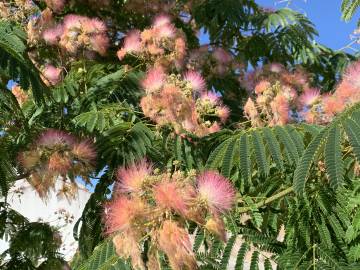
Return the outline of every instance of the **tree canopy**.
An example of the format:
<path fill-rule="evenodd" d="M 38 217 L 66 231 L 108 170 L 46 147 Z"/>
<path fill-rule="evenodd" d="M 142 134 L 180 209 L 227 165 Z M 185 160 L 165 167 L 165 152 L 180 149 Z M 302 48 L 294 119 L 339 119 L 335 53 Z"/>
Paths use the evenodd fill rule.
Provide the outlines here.
<path fill-rule="evenodd" d="M 0 258 L 1 269 L 65 269 L 84 270 L 113 269 L 267 269 L 360 269 L 360 63 L 357 53 L 333 50 L 314 41 L 318 34 L 313 23 L 303 14 L 289 8 L 269 9 L 261 7 L 255 0 L 166 0 L 9 0 L 0 2 L 0 236 L 9 240 L 9 247 Z M 80 248 L 68 263 L 60 252 L 61 237 L 56 229 L 45 222 L 32 222 L 11 208 L 7 200 L 11 185 L 25 178 L 34 189 L 34 195 L 46 200 L 53 189 L 60 196 L 75 201 L 80 179 L 94 190 L 72 232 Z M 355 15 L 360 1 L 343 0 L 341 9 L 345 21 Z"/>

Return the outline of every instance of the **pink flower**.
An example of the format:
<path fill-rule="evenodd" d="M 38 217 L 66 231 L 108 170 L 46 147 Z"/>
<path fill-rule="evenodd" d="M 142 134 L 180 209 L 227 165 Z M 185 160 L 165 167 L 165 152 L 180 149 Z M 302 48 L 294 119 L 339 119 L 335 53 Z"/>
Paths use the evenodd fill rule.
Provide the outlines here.
<path fill-rule="evenodd" d="M 357 95 L 358 90 L 355 86 L 355 85 L 351 83 L 347 80 L 343 80 L 338 86 L 335 93 L 336 93 L 336 97 L 337 96 L 345 102 L 350 100 L 351 98 L 352 97 Z"/>
<path fill-rule="evenodd" d="M 255 92 L 256 94 L 260 94 L 264 92 L 266 90 L 271 86 L 270 82 L 266 81 L 267 80 L 263 80 L 259 82 L 255 87 Z"/>
<path fill-rule="evenodd" d="M 346 69 L 346 70 L 343 77 L 343 81 L 345 81 L 347 82 L 355 88 L 359 89 L 360 87 L 360 61 L 358 61 L 353 63 Z"/>
<path fill-rule="evenodd" d="M 219 213 L 223 213 L 231 209 L 235 201 L 236 196 L 236 192 L 230 181 L 218 173 L 214 171 L 206 171 L 197 177 L 198 192 L 199 196 L 208 206 L 211 211 L 215 214 Z"/>
<path fill-rule="evenodd" d="M 101 55 L 104 56 L 106 53 L 109 46 L 109 38 L 104 34 L 97 34 L 95 35 L 90 37 L 90 42 L 92 50 L 96 51 L 97 52 Z"/>
<path fill-rule="evenodd" d="M 56 152 L 52 154 L 49 159 L 48 166 L 49 171 L 52 173 L 56 172 L 62 175 L 66 175 L 69 170 L 71 169 L 72 165 L 72 164 L 71 160 L 67 157 Z"/>
<path fill-rule="evenodd" d="M 46 65 L 43 71 L 43 74 L 46 79 L 53 85 L 55 85 L 61 81 L 61 75 L 62 69 L 58 68 L 57 68 L 54 66 L 49 64 L 47 65 Z"/>
<path fill-rule="evenodd" d="M 175 30 L 174 26 L 170 24 L 165 24 L 167 25 L 162 25 L 156 28 L 156 32 L 157 36 L 155 37 L 160 38 L 173 38 L 175 35 Z"/>
<path fill-rule="evenodd" d="M 140 191 L 146 178 L 151 174 L 152 170 L 152 164 L 147 163 L 146 159 L 132 165 L 128 167 L 122 167 L 117 170 L 117 181 L 119 181 L 119 187 L 121 192 L 136 192 Z"/>
<path fill-rule="evenodd" d="M 106 233 L 109 234 L 129 228 L 133 220 L 137 217 L 144 215 L 146 210 L 145 206 L 141 200 L 137 199 L 130 199 L 123 196 L 119 196 L 114 198 L 106 205 L 105 210 L 105 215 L 104 217 L 105 221 Z"/>
<path fill-rule="evenodd" d="M 216 109 L 216 112 L 222 123 L 226 122 L 226 121 L 228 118 L 230 114 L 230 111 L 228 107 L 224 106 L 221 106 Z"/>
<path fill-rule="evenodd" d="M 244 112 L 247 117 L 251 119 L 253 119 L 258 116 L 258 112 L 255 106 L 255 104 L 251 98 L 248 98 L 248 99 L 245 105 L 244 106 Z"/>
<path fill-rule="evenodd" d="M 185 40 L 181 37 L 177 38 L 176 37 L 175 44 L 175 50 L 177 57 L 177 59 L 181 59 L 180 60 L 185 56 L 186 52 L 186 44 Z"/>
<path fill-rule="evenodd" d="M 208 133 L 213 133 L 217 132 L 221 130 L 221 128 L 218 122 L 215 121 L 208 130 Z M 204 135 L 206 135 L 205 133 Z"/>
<path fill-rule="evenodd" d="M 69 14 L 65 16 L 63 21 L 64 25 L 64 28 L 68 29 L 75 28 L 80 29 L 82 24 L 82 22 L 86 17 L 78 15 L 73 14 Z"/>
<path fill-rule="evenodd" d="M 184 78 L 185 81 L 188 82 L 192 89 L 195 91 L 201 92 L 201 91 L 205 90 L 206 86 L 206 83 L 204 79 L 201 74 L 195 71 L 189 71 L 185 73 Z"/>
<path fill-rule="evenodd" d="M 159 27 L 170 24 L 171 22 L 171 20 L 169 16 L 167 15 L 162 14 L 157 16 L 156 16 L 153 22 L 153 27 Z"/>
<path fill-rule="evenodd" d="M 154 194 L 157 205 L 163 208 L 170 208 L 180 213 L 181 214 L 185 214 L 186 210 L 187 210 L 187 206 L 185 202 L 184 197 L 180 188 L 178 184 L 175 182 L 164 181 L 154 187 Z"/>
<path fill-rule="evenodd" d="M 63 33 L 63 26 L 61 25 L 57 25 L 57 26 L 50 28 L 46 29 L 42 34 L 42 37 L 48 44 L 55 45 L 59 42 L 60 37 Z"/>
<path fill-rule="evenodd" d="M 207 102 L 215 106 L 216 105 L 218 104 L 220 100 L 220 96 L 217 94 L 213 92 L 207 91 L 209 92 L 206 92 L 202 93 L 201 97 L 200 98 L 202 101 Z"/>
<path fill-rule="evenodd" d="M 227 64 L 232 61 L 232 56 L 228 52 L 221 48 L 216 48 L 213 53 L 213 57 L 220 63 L 225 64 Z"/>
<path fill-rule="evenodd" d="M 159 232 L 159 246 L 162 251 L 167 255 L 172 269 L 196 269 L 197 265 L 195 257 L 192 248 L 189 235 L 184 228 L 179 227 L 174 221 L 166 220 L 163 225 Z"/>
<path fill-rule="evenodd" d="M 83 142 L 76 143 L 73 145 L 72 152 L 77 158 L 83 161 L 85 161 L 89 163 L 93 163 L 95 161 L 96 157 L 96 151 L 93 145 L 90 141 L 81 141 Z"/>
<path fill-rule="evenodd" d="M 273 122 L 273 124 L 278 125 L 285 125 L 289 120 L 289 104 L 285 96 L 280 94 L 278 94 L 270 104 L 272 111 L 274 115 Z"/>
<path fill-rule="evenodd" d="M 323 101 L 322 101 L 324 113 L 328 116 L 332 116 L 340 112 L 344 109 L 345 105 L 345 103 L 341 98 L 334 95 L 327 95 L 323 97 Z"/>
<path fill-rule="evenodd" d="M 269 69 L 270 71 L 275 73 L 279 73 L 284 70 L 284 66 L 281 64 L 277 63 L 273 63 L 269 65 Z"/>
<path fill-rule="evenodd" d="M 320 96 L 320 91 L 317 89 L 306 89 L 303 94 L 299 96 L 300 104 L 303 106 L 310 106 L 314 104 L 319 100 Z"/>
<path fill-rule="evenodd" d="M 73 136 L 63 131 L 52 129 L 48 129 L 40 135 L 36 143 L 40 146 L 51 148 L 57 145 L 67 145 L 71 146 L 73 145 L 75 140 Z"/>
<path fill-rule="evenodd" d="M 103 33 L 107 31 L 107 27 L 105 23 L 101 20 L 97 18 L 95 18 L 88 20 L 88 22 L 89 26 L 93 29 L 91 30 L 94 31 L 98 32 Z"/>
<path fill-rule="evenodd" d="M 148 71 L 145 78 L 142 82 L 142 86 L 145 90 L 146 92 L 151 93 L 157 91 L 161 89 L 165 82 L 166 76 L 164 72 L 162 67 L 158 66 L 153 68 Z"/>
<path fill-rule="evenodd" d="M 129 32 L 125 38 L 124 41 L 124 50 L 129 53 L 133 53 L 140 52 L 142 48 L 140 32 L 139 30 L 134 30 L 130 32 Z"/>

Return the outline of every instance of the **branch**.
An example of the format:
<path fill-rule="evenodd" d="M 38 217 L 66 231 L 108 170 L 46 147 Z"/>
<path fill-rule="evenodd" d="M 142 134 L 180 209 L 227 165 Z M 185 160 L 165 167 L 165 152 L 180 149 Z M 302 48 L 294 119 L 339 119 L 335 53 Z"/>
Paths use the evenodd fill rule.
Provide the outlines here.
<path fill-rule="evenodd" d="M 263 200 L 256 203 L 252 206 L 245 207 L 241 207 L 238 212 L 240 213 L 244 213 L 250 211 L 254 208 L 259 208 L 270 203 L 291 193 L 294 191 L 293 187 L 290 187 L 268 198 Z"/>

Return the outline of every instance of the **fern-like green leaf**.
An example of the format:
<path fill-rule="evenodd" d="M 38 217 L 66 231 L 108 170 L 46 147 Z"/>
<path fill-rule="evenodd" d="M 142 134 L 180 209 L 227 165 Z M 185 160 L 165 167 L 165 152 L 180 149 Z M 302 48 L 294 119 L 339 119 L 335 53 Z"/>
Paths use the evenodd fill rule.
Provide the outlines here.
<path fill-rule="evenodd" d="M 256 159 L 256 161 L 258 165 L 260 171 L 263 175 L 267 176 L 269 172 L 269 166 L 266 155 L 264 143 L 261 135 L 259 131 L 255 131 L 251 133 L 252 137 L 252 141 Z"/>
<path fill-rule="evenodd" d="M 340 134 L 340 127 L 335 126 L 329 130 L 328 135 L 325 146 L 325 164 L 331 187 L 336 188 L 342 184 L 343 180 L 343 162 L 341 153 Z"/>
<path fill-rule="evenodd" d="M 328 129 L 326 128 L 325 128 L 311 141 L 309 145 L 306 149 L 297 166 L 294 173 L 294 177 L 293 184 L 295 192 L 300 195 L 303 194 L 305 188 L 305 184 L 314 158 L 317 153 L 318 149 L 320 148 L 323 143 Z"/>

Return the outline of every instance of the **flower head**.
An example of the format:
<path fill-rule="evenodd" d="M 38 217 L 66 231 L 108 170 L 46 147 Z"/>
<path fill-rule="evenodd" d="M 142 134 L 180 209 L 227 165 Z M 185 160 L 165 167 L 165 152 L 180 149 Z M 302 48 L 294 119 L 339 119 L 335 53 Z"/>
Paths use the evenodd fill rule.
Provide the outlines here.
<path fill-rule="evenodd" d="M 55 152 L 50 156 L 48 164 L 48 168 L 49 172 L 55 172 L 60 174 L 61 175 L 65 175 L 71 168 L 72 164 L 71 160 L 67 157 L 57 152 Z"/>
<path fill-rule="evenodd" d="M 194 254 L 192 250 L 189 234 L 174 221 L 166 220 L 163 225 L 159 232 L 159 246 L 161 250 L 165 252 L 169 259 L 170 264 L 173 269 L 196 269 L 196 262 Z"/>
<path fill-rule="evenodd" d="M 136 218 L 145 214 L 145 205 L 141 200 L 137 199 L 130 199 L 124 196 L 118 196 L 113 198 L 111 202 L 108 203 L 105 209 L 105 223 L 107 235 L 118 231 L 122 231 L 130 227 L 131 224 Z"/>
<path fill-rule="evenodd" d="M 217 115 L 223 123 L 227 120 L 230 114 L 230 111 L 228 107 L 224 106 L 220 106 L 216 109 L 216 113 Z"/>
<path fill-rule="evenodd" d="M 152 164 L 149 164 L 146 160 L 142 160 L 142 161 L 133 164 L 128 167 L 123 167 L 118 169 L 117 172 L 117 180 L 119 181 L 119 185 L 120 191 L 125 192 L 137 192 L 141 190 L 144 180 L 151 174 L 152 170 Z"/>
<path fill-rule="evenodd" d="M 320 96 L 320 91 L 317 89 L 306 89 L 304 93 L 299 97 L 300 101 L 300 104 L 303 106 L 310 106 L 314 104 L 319 100 Z"/>
<path fill-rule="evenodd" d="M 235 202 L 235 197 L 236 193 L 234 188 L 228 179 L 227 179 L 218 173 L 214 171 L 206 171 L 197 177 L 198 185 L 198 191 L 200 199 L 204 200 L 205 202 L 213 213 L 222 213 L 230 209 Z"/>
<path fill-rule="evenodd" d="M 64 30 L 62 25 L 57 25 L 57 26 L 50 28 L 47 29 L 43 31 L 42 36 L 46 43 L 53 45 L 56 45 L 59 41 L 60 37 L 63 33 Z"/>
<path fill-rule="evenodd" d="M 260 94 L 264 92 L 266 90 L 271 86 L 270 82 L 265 80 L 263 80 L 259 82 L 255 87 L 255 92 L 256 94 Z"/>
<path fill-rule="evenodd" d="M 66 145 L 71 146 L 73 145 L 75 140 L 74 137 L 67 133 L 63 131 L 52 129 L 48 129 L 40 135 L 38 141 L 37 140 L 37 145 L 46 147 L 50 148 L 55 146 L 58 145 Z"/>
<path fill-rule="evenodd" d="M 54 67 L 56 66 L 51 65 L 47 64 L 49 65 L 46 65 L 43 71 L 43 74 L 46 79 L 51 83 L 49 84 L 55 85 L 60 82 L 61 78 L 61 75 L 62 69 L 58 68 Z"/>
<path fill-rule="evenodd" d="M 258 116 L 259 113 L 258 112 L 255 106 L 255 104 L 251 98 L 248 98 L 248 99 L 244 107 L 244 111 L 245 115 L 251 119 L 253 119 Z"/>
<path fill-rule="evenodd" d="M 171 24 L 171 20 L 169 16 L 167 15 L 162 14 L 157 16 L 156 16 L 154 20 L 152 25 L 154 26 L 152 27 L 160 27 L 162 26 Z"/>
<path fill-rule="evenodd" d="M 96 151 L 93 145 L 90 141 L 80 141 L 82 142 L 76 143 L 74 144 L 72 148 L 72 152 L 76 157 L 77 158 L 83 161 L 90 162 L 88 163 L 93 163 L 96 158 Z"/>
<path fill-rule="evenodd" d="M 206 86 L 206 83 L 204 79 L 201 74 L 195 71 L 187 71 L 184 76 L 184 80 L 189 83 L 190 87 L 195 91 L 200 91 L 198 92 L 205 90 Z"/>
<path fill-rule="evenodd" d="M 169 208 L 173 209 L 181 214 L 183 214 L 186 212 L 187 206 L 182 193 L 181 187 L 175 182 L 163 181 L 154 187 L 154 193 L 156 204 L 163 208 Z"/>
<path fill-rule="evenodd" d="M 140 52 L 141 50 L 141 45 L 142 47 L 141 40 L 140 31 L 138 30 L 134 30 L 130 32 L 129 32 L 125 38 L 124 41 L 124 45 L 123 47 L 126 52 L 131 53 L 136 52 Z"/>
<path fill-rule="evenodd" d="M 272 120 L 272 125 L 285 125 L 289 120 L 289 104 L 287 99 L 284 95 L 280 94 L 278 94 L 270 104 L 274 117 Z"/>
<path fill-rule="evenodd" d="M 215 216 L 216 217 L 211 218 L 206 222 L 205 227 L 207 230 L 216 235 L 223 241 L 225 242 L 226 240 L 226 233 L 224 221 L 219 217 Z"/>
<path fill-rule="evenodd" d="M 146 92 L 151 93 L 159 90 L 164 84 L 166 77 L 166 76 L 162 67 L 154 67 L 148 71 L 145 78 L 142 82 L 142 85 Z"/>

